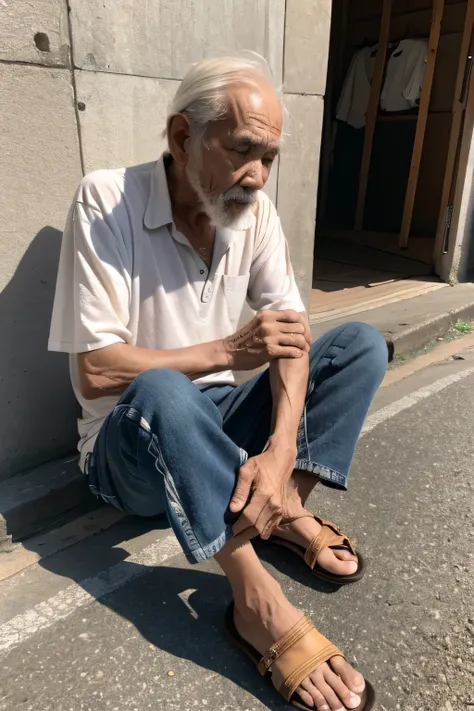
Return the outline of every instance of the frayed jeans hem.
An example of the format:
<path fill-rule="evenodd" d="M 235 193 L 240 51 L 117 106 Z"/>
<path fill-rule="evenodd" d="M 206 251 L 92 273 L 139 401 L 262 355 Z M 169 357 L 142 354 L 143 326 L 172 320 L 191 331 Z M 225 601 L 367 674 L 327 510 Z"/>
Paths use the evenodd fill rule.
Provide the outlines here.
<path fill-rule="evenodd" d="M 338 489 L 347 490 L 347 476 L 338 471 L 312 461 L 307 459 L 297 459 L 295 466 L 295 470 L 304 471 L 317 475 L 320 479 L 322 484 Z"/>

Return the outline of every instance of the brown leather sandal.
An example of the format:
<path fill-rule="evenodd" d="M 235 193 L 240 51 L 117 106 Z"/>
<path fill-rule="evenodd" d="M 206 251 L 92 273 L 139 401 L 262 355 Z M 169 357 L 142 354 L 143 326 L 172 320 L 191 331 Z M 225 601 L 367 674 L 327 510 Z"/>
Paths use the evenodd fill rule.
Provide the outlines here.
<path fill-rule="evenodd" d="M 308 513 L 307 517 L 313 517 L 321 526 L 321 531 L 311 542 L 306 550 L 301 546 L 286 540 L 274 534 L 266 542 L 276 546 L 284 547 L 292 551 L 302 558 L 315 576 L 324 581 L 336 585 L 344 585 L 360 581 L 365 572 L 365 562 L 362 554 L 357 552 L 349 538 L 334 524 L 314 514 Z M 324 547 L 347 550 L 358 558 L 358 568 L 352 575 L 338 575 L 327 570 L 316 562 Z M 284 523 L 289 523 L 297 519 L 292 519 Z"/>
<path fill-rule="evenodd" d="M 298 622 L 277 642 L 271 646 L 267 653 L 263 656 L 239 634 L 234 621 L 234 603 L 231 603 L 227 610 L 225 622 L 227 632 L 233 643 L 245 653 L 257 666 L 261 676 L 269 675 L 275 688 L 292 706 L 305 711 L 315 711 L 315 707 L 310 707 L 294 693 L 302 682 L 324 662 L 329 662 L 333 657 L 338 656 L 344 657 L 343 653 L 321 634 L 316 629 L 310 619 L 304 617 Z M 351 711 L 370 711 L 373 707 L 375 700 L 375 690 L 366 679 L 364 691 L 361 695 L 361 704 Z M 272 666 L 278 659 L 278 672 L 284 681 L 278 686 L 274 683 L 272 677 Z"/>

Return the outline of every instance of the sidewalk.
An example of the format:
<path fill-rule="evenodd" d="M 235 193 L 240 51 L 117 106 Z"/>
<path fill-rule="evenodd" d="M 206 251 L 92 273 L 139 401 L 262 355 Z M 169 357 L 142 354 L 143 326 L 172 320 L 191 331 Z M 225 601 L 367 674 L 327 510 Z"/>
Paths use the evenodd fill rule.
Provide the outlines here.
<path fill-rule="evenodd" d="M 393 349 L 393 355 L 402 356 L 421 348 L 434 339 L 443 336 L 458 319 L 469 321 L 474 318 L 474 284 L 469 283 L 440 289 L 412 299 L 407 299 L 375 309 L 361 312 L 357 314 L 328 322 L 311 325 L 311 331 L 313 339 L 317 338 L 329 329 L 349 321 L 361 321 L 371 324 L 382 332 Z"/>

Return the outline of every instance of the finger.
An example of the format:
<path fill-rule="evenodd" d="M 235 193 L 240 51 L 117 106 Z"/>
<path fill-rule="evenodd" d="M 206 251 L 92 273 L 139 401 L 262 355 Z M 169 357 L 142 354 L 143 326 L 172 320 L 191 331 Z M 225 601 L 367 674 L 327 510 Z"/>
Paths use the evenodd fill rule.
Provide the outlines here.
<path fill-rule="evenodd" d="M 278 339 L 278 344 L 281 346 L 293 346 L 301 350 L 306 351 L 308 345 L 304 337 L 304 335 L 288 333 L 283 334 L 279 334 Z"/>
<path fill-rule="evenodd" d="M 232 528 L 234 537 L 237 537 L 242 534 L 246 531 L 252 528 L 256 528 L 254 524 L 256 519 L 252 523 L 252 517 L 247 514 L 246 510 L 239 516 L 237 521 L 233 524 Z M 257 530 L 257 534 L 260 535 L 258 531 Z"/>
<path fill-rule="evenodd" d="M 258 517 L 256 521 L 255 526 L 264 540 L 268 540 L 270 537 L 273 531 L 279 524 L 282 518 L 282 508 L 274 504 L 271 498 L 265 505 Z"/>
<path fill-rule="evenodd" d="M 281 497 L 277 494 L 274 494 L 267 502 L 262 510 L 260 515 L 256 523 L 256 528 L 261 531 L 261 536 L 265 541 L 270 537 L 274 530 L 280 523 L 282 519 L 282 511 L 283 513 Z"/>
<path fill-rule="evenodd" d="M 284 333 L 295 333 L 305 335 L 305 327 L 300 323 L 294 323 L 278 322 L 277 328 L 279 332 Z"/>
<path fill-rule="evenodd" d="M 299 314 L 301 318 L 301 323 L 303 327 L 304 331 L 305 338 L 308 344 L 311 345 L 312 339 L 310 326 L 308 316 L 306 312 L 304 312 Z"/>
<path fill-rule="evenodd" d="M 297 312 L 292 310 L 282 310 L 275 312 L 276 316 L 276 320 L 279 322 L 294 323 L 303 323 L 301 315 Z"/>
<path fill-rule="evenodd" d="M 233 526 L 233 531 L 234 535 L 237 535 L 244 531 L 248 528 L 256 525 L 257 520 L 265 506 L 268 499 L 268 497 L 262 498 L 264 497 L 258 495 L 258 493 L 254 493 L 250 501 L 238 519 Z M 260 531 L 258 531 L 259 535 Z"/>
<path fill-rule="evenodd" d="M 260 535 L 263 540 L 267 540 L 270 538 L 274 531 L 280 524 L 282 520 L 282 514 L 275 514 L 267 523 L 263 528 Z M 256 528 L 259 529 L 259 521 L 257 520 Z"/>
<path fill-rule="evenodd" d="M 238 534 L 233 531 L 233 541 L 239 545 L 243 545 L 252 539 L 259 536 L 259 534 L 255 527 L 249 526 L 239 533 Z"/>
<path fill-rule="evenodd" d="M 267 350 L 268 356 L 270 360 L 283 358 L 288 359 L 297 359 L 303 357 L 305 351 L 299 348 L 292 346 L 278 346 L 273 346 Z"/>
<path fill-rule="evenodd" d="M 232 513 L 236 513 L 242 510 L 248 501 L 250 495 L 252 483 L 253 483 L 255 474 L 252 466 L 248 463 L 240 468 L 237 483 L 230 503 L 229 508 Z"/>

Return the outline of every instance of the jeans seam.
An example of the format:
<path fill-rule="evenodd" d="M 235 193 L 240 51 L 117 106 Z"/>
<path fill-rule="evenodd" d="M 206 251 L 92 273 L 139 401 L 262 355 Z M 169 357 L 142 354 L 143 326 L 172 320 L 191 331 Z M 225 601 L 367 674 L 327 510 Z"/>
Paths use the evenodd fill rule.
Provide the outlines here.
<path fill-rule="evenodd" d="M 155 462 L 155 467 L 159 474 L 163 476 L 165 487 L 165 491 L 169 506 L 177 517 L 192 554 L 196 551 L 201 551 L 205 549 L 199 540 L 184 508 L 172 476 L 165 462 L 157 435 L 149 431 L 142 427 L 143 431 L 150 437 L 150 442 L 148 448 L 148 452 Z M 156 454 L 151 450 L 154 444 L 157 453 Z M 139 425 L 141 428 L 141 421 Z"/>
<path fill-rule="evenodd" d="M 112 505 L 119 510 L 124 511 L 118 503 L 118 499 L 116 496 L 110 495 L 105 494 L 101 491 L 94 485 L 89 483 L 89 488 L 92 494 L 98 498 L 102 498 L 105 503 Z"/>
<path fill-rule="evenodd" d="M 312 393 L 314 389 L 314 381 L 312 380 L 308 383 L 307 394 L 303 411 L 298 428 L 297 437 L 297 448 L 299 451 L 300 447 L 305 447 L 305 453 L 307 460 L 309 457 L 309 440 L 307 428 L 307 406 L 309 398 Z"/>

